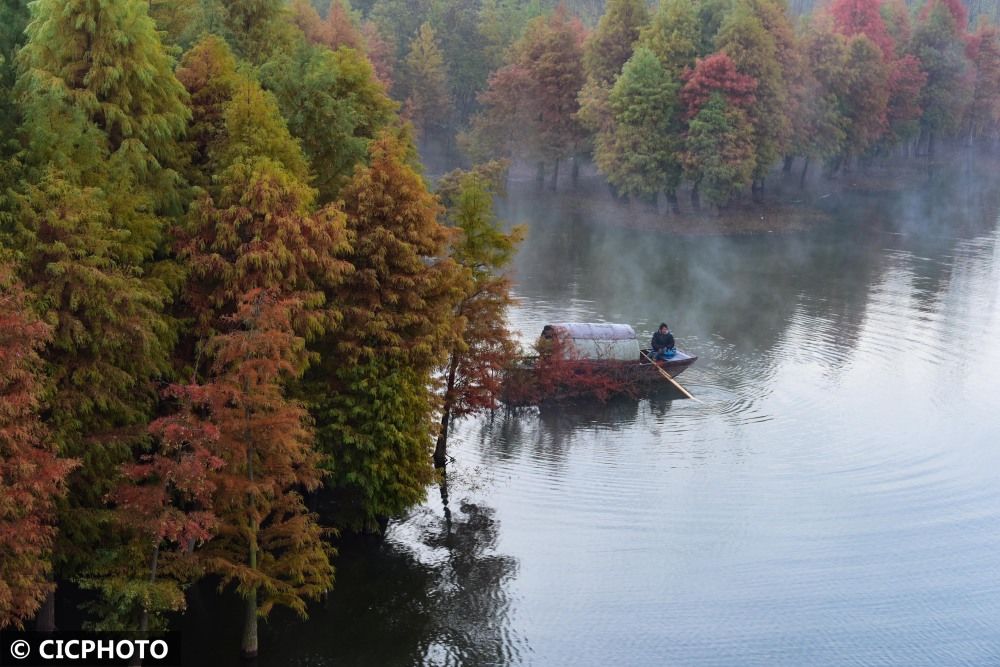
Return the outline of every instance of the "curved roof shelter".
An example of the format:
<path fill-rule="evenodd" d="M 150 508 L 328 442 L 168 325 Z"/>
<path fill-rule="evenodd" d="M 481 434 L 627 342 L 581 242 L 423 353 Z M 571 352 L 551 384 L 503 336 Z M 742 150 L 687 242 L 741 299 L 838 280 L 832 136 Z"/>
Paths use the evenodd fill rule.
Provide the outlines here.
<path fill-rule="evenodd" d="M 631 361 L 638 360 L 640 347 L 633 328 L 627 324 L 605 323 L 553 323 L 546 327 L 573 344 L 574 351 L 579 358 L 597 360 L 620 360 Z"/>

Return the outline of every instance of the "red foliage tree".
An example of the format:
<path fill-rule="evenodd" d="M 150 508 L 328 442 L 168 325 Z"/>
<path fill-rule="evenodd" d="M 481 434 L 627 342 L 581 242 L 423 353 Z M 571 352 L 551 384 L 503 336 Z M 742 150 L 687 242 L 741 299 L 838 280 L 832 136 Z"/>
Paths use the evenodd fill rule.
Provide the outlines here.
<path fill-rule="evenodd" d="M 332 573 L 320 526 L 307 511 L 300 490 L 313 490 L 321 483 L 319 456 L 313 447 L 306 408 L 285 396 L 284 382 L 302 375 L 307 357 L 304 340 L 294 333 L 293 321 L 303 302 L 282 294 L 281 290 L 254 289 L 241 296 L 236 314 L 226 320 L 231 329 L 214 337 L 207 348 L 213 360 L 210 379 L 202 390 L 219 437 L 213 443 L 214 454 L 224 463 L 210 478 L 215 487 L 215 509 L 220 518 L 217 536 L 202 549 L 202 559 L 208 570 L 221 576 L 223 586 L 233 584 L 245 603 L 246 611 L 242 651 L 245 656 L 257 655 L 257 618 L 267 616 L 275 604 L 286 605 L 305 617 L 307 598 L 316 598 L 331 587 Z"/>
<path fill-rule="evenodd" d="M 54 503 L 64 492 L 64 479 L 75 462 L 57 458 L 38 413 L 41 390 L 39 350 L 50 337 L 50 329 L 29 311 L 23 287 L 13 278 L 10 266 L 3 264 L 0 268 L 0 629 L 12 626 L 20 628 L 25 620 L 31 618 L 54 586 L 50 582 L 52 548 L 55 534 Z"/>
<path fill-rule="evenodd" d="M 966 113 L 965 130 L 970 138 L 987 135 L 995 129 L 1000 118 L 1000 31 L 993 23 L 983 22 L 974 33 L 967 38 L 966 54 L 975 69 L 975 80 L 972 99 Z"/>
<path fill-rule="evenodd" d="M 365 21 L 361 26 L 361 34 L 364 41 L 365 51 L 374 68 L 376 77 L 387 90 L 391 89 L 393 82 L 395 46 L 385 37 L 373 21 Z"/>
<path fill-rule="evenodd" d="M 829 7 L 829 12 L 833 16 L 835 26 L 840 33 L 850 37 L 860 33 L 867 36 L 882 52 L 887 59 L 893 58 L 895 53 L 895 44 L 887 29 L 885 22 L 880 11 L 880 0 L 835 0 Z"/>
<path fill-rule="evenodd" d="M 695 117 L 714 92 L 722 93 L 729 104 L 745 111 L 751 109 L 755 101 L 756 81 L 753 77 L 741 74 L 737 70 L 731 58 L 723 51 L 701 59 L 697 59 L 695 69 L 686 71 L 683 76 L 684 85 L 680 94 L 684 112 L 684 118 L 688 120 Z"/>

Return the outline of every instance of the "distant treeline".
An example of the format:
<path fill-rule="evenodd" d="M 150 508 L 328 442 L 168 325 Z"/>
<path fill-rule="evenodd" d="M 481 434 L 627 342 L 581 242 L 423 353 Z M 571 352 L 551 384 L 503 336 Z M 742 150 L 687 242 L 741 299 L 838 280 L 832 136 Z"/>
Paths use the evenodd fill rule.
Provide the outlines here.
<path fill-rule="evenodd" d="M 504 320 L 510 286 L 503 274 L 521 235 L 502 231 L 491 206 L 505 166 L 497 162 L 441 178 L 434 193 L 422 177 L 411 132 L 360 46 L 331 49 L 281 0 L 35 0 L 0 5 L 0 626 L 54 628 L 55 593 L 67 581 L 85 589 L 87 624 L 98 629 L 158 629 L 185 607 L 185 588 L 208 576 L 245 603 L 243 653 L 257 653 L 257 621 L 278 604 L 299 612 L 333 586 L 331 537 L 340 531 L 378 532 L 388 519 L 421 500 L 444 455 L 449 418 L 496 406 L 501 369 L 516 353 Z"/>
<path fill-rule="evenodd" d="M 662 192 L 672 201 L 682 181 L 691 184 L 696 205 L 702 196 L 720 206 L 749 184 L 756 193 L 775 164 L 801 158 L 804 173 L 814 163 L 832 172 L 849 163 L 894 154 L 933 154 L 941 140 L 996 138 L 1000 116 L 1000 39 L 992 20 L 997 4 L 967 6 L 959 0 L 832 0 L 816 6 L 788 6 L 784 0 L 664 0 L 652 8 L 643 0 L 609 0 L 598 15 L 591 3 L 511 0 L 375 0 L 354 10 L 337 0 L 319 14 L 306 0 L 291 5 L 300 23 L 324 27 L 307 33 L 328 44 L 363 44 L 418 131 L 447 140 L 457 132 L 462 147 L 474 160 L 500 157 L 536 164 L 555 181 L 565 161 L 591 157 L 619 194 L 650 200 Z"/>

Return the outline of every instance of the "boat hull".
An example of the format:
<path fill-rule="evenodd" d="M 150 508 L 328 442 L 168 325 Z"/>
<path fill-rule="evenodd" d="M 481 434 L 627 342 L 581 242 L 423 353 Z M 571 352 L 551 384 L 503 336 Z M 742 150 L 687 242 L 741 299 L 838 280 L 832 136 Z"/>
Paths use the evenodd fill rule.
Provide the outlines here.
<path fill-rule="evenodd" d="M 564 359 L 556 362 L 528 359 L 508 371 L 504 383 L 504 402 L 511 407 L 534 405 L 546 402 L 591 397 L 605 400 L 614 396 L 625 395 L 639 397 L 661 387 L 672 385 L 657 369 L 655 365 L 675 378 L 697 361 L 697 356 L 679 351 L 674 358 L 655 362 L 642 358 L 633 361 L 577 359 Z"/>

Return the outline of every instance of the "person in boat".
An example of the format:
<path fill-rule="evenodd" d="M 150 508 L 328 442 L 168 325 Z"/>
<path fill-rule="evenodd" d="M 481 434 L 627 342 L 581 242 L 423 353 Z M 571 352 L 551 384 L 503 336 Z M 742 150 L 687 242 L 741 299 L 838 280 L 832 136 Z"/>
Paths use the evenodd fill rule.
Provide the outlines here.
<path fill-rule="evenodd" d="M 653 334 L 651 342 L 651 351 L 650 355 L 653 360 L 670 359 L 676 355 L 675 339 L 666 323 L 661 323 L 657 331 Z"/>

